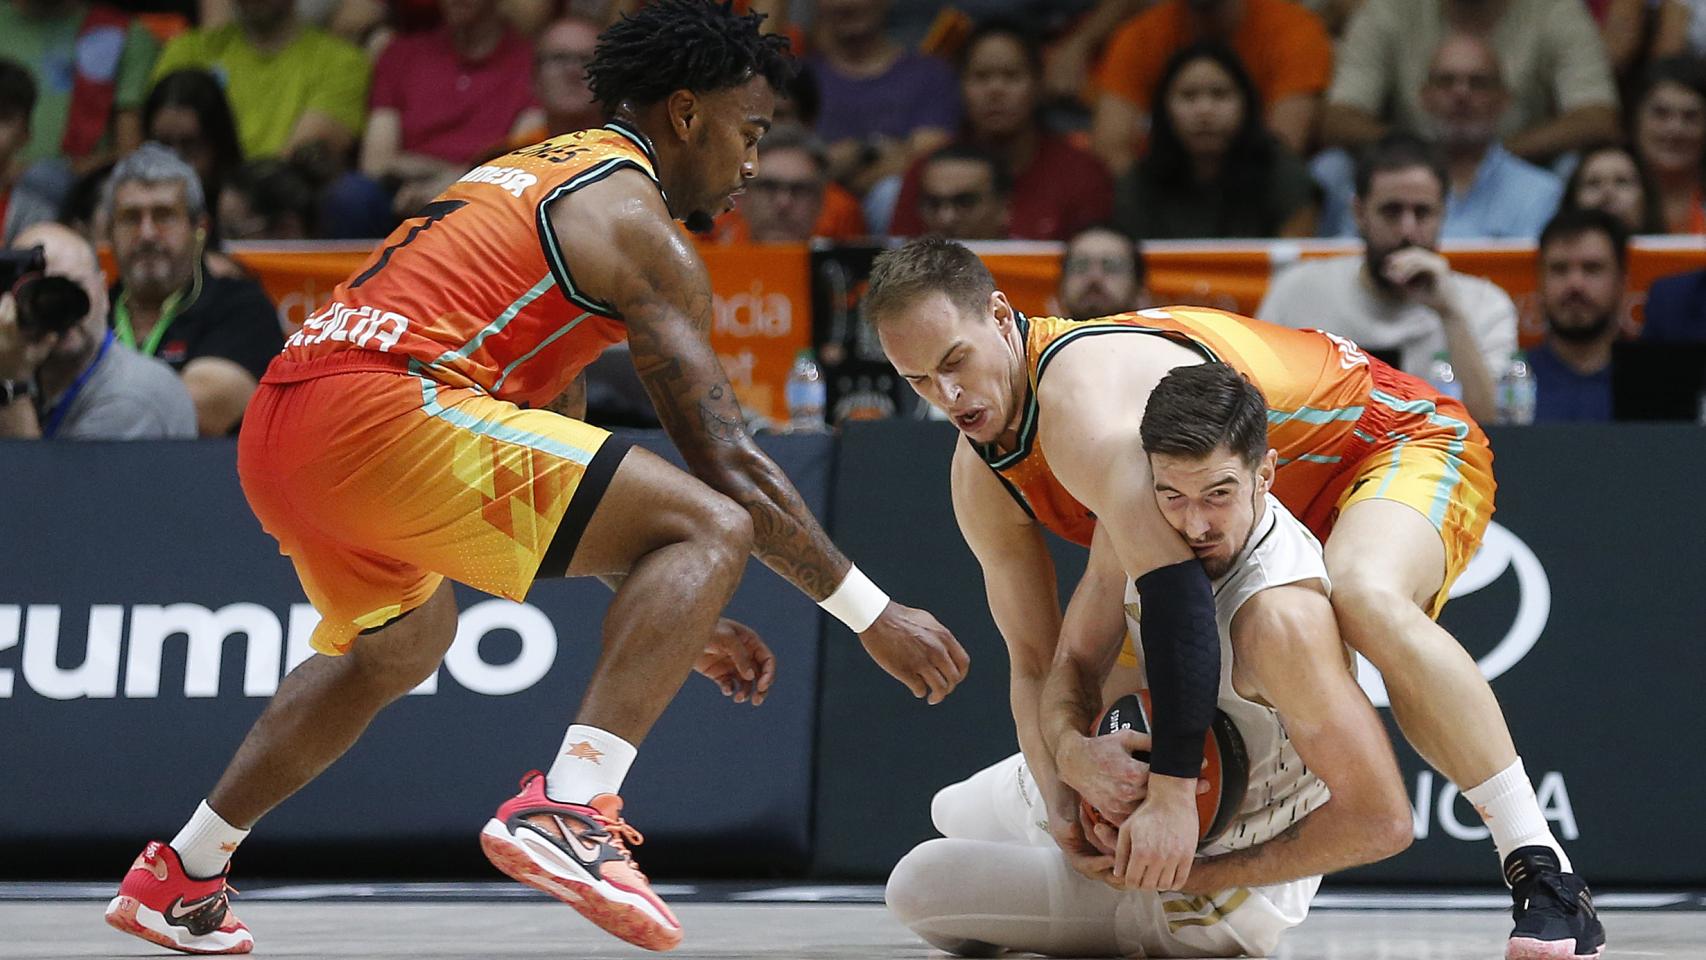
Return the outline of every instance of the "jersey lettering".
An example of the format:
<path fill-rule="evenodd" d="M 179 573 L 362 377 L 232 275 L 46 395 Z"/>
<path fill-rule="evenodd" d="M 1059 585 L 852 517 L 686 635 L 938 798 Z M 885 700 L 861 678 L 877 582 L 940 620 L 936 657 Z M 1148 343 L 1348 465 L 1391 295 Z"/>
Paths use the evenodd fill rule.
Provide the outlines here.
<path fill-rule="evenodd" d="M 538 182 L 538 178 L 532 174 L 515 168 L 486 165 L 477 167 L 461 178 L 459 182 L 491 184 L 505 189 L 514 197 L 519 199 L 525 190 Z"/>

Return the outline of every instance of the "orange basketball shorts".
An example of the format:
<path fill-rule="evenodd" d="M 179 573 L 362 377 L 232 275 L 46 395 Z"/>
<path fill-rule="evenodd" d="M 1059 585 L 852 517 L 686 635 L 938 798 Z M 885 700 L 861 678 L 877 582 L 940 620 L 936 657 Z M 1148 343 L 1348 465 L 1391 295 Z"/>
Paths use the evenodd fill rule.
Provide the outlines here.
<path fill-rule="evenodd" d="M 257 518 L 293 563 L 306 594 L 322 618 L 311 639 L 315 650 L 331 655 L 346 653 L 360 632 L 381 626 L 426 602 L 446 577 L 496 595 L 520 601 L 539 571 L 566 572 L 573 549 L 629 446 L 598 428 L 545 411 L 526 410 L 473 389 L 448 387 L 411 371 L 406 360 L 358 350 L 305 362 L 275 361 L 249 405 L 240 437 L 238 467 L 242 487 Z"/>
<path fill-rule="evenodd" d="M 1478 550 L 1494 508 L 1493 456 L 1487 438 L 1459 401 L 1441 395 L 1419 379 L 1375 361 L 1370 364 L 1374 387 L 1360 414 L 1350 411 L 1345 438 L 1334 455 L 1313 455 L 1306 461 L 1283 465 L 1274 492 L 1288 504 L 1306 503 L 1296 515 L 1325 543 L 1338 516 L 1355 503 L 1370 499 L 1386 499 L 1406 504 L 1425 517 L 1439 533 L 1445 548 L 1444 580 L 1428 611 L 1435 617 L 1444 606 L 1450 588 Z"/>

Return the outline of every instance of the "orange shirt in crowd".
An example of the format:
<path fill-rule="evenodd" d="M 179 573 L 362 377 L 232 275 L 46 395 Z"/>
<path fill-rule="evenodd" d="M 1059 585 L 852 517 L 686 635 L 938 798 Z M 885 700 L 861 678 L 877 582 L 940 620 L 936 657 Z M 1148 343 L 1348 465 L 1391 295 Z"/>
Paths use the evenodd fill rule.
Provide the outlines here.
<path fill-rule="evenodd" d="M 1245 16 L 1229 43 L 1249 72 L 1266 108 L 1292 95 L 1323 93 L 1330 82 L 1332 66 L 1332 43 L 1319 19 L 1300 4 L 1286 0 L 1244 0 Z M 1171 54 L 1197 40 L 1190 16 L 1182 0 L 1167 0 L 1124 23 L 1110 39 L 1092 81 L 1096 91 L 1128 100 L 1147 113 L 1153 91 Z"/>

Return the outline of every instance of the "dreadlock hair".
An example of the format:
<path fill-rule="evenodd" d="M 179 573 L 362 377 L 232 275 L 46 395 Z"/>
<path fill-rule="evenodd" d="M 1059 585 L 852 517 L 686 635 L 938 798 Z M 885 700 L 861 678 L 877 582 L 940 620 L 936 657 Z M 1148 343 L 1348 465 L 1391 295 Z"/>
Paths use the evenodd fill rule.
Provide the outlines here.
<path fill-rule="evenodd" d="M 795 70 L 785 36 L 760 33 L 761 14 L 735 15 L 730 0 L 656 0 L 607 28 L 599 38 L 593 59 L 586 71 L 589 86 L 608 117 L 614 117 L 623 103 L 638 107 L 658 103 L 679 89 L 702 93 L 740 86 L 755 76 L 764 76 L 775 90 L 786 90 Z"/>

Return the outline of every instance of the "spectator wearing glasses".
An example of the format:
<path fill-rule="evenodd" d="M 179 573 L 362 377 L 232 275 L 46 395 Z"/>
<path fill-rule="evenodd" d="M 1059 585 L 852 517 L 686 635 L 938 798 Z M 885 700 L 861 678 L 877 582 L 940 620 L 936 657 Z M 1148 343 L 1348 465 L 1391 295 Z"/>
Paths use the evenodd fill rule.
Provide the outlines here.
<path fill-rule="evenodd" d="M 802 243 L 813 237 L 848 239 L 865 235 L 864 225 L 857 200 L 840 187 L 828 182 L 823 144 L 804 128 L 790 122 L 776 126 L 761 140 L 758 174 L 747 182 L 736 209 L 718 218 L 714 240 L 726 243 Z"/>
<path fill-rule="evenodd" d="M 205 269 L 206 207 L 198 176 L 175 152 L 148 142 L 117 164 L 102 196 L 120 282 L 111 293 L 113 327 L 120 342 L 163 360 L 181 375 L 195 405 L 199 431 L 204 437 L 232 433 L 268 364 L 284 347 L 276 309 L 258 284 L 250 279 L 214 275 Z"/>
<path fill-rule="evenodd" d="M 1421 97 L 1427 132 L 1440 149 L 1450 180 L 1442 237 L 1446 239 L 1502 237 L 1534 238 L 1556 211 L 1564 188 L 1557 175 L 1520 159 L 1499 143 L 1499 123 L 1511 100 L 1495 50 L 1486 40 L 1473 34 L 1458 32 L 1448 34 L 1432 55 Z M 1348 208 L 1354 188 L 1347 170 L 1344 176 L 1322 186 L 1329 197 L 1321 231 L 1326 236 L 1352 236 L 1356 229 Z"/>
<path fill-rule="evenodd" d="M 918 212 L 926 232 L 957 240 L 985 240 L 1006 239 L 1011 184 L 998 158 L 986 151 L 967 145 L 953 145 L 939 150 L 928 158 L 922 169 L 918 197 Z"/>
<path fill-rule="evenodd" d="M 1423 102 L 1430 65 L 1442 39 L 1455 31 L 1482 37 L 1496 52 L 1510 100 L 1497 128 L 1505 149 L 1530 162 L 1547 163 L 1559 155 L 1616 136 L 1618 99 L 1605 49 L 1584 4 L 1573 0 L 1366 0 L 1351 20 L 1341 43 L 1320 131 L 1325 145 L 1361 149 L 1394 130 L 1418 133 L 1428 128 L 1428 112 Z M 1334 161 L 1348 167 L 1353 161 L 1337 152 Z"/>
<path fill-rule="evenodd" d="M 1146 283 L 1147 271 L 1140 245 L 1136 240 L 1106 224 L 1098 224 L 1082 229 L 1066 242 L 1061 261 L 1061 272 L 1056 298 L 1060 315 L 1075 320 L 1089 320 L 1147 308 L 1152 302 Z"/>
<path fill-rule="evenodd" d="M 1000 157 L 1012 175 L 1010 234 L 1013 238 L 1061 240 L 1088 225 L 1105 219 L 1113 198 L 1113 183 L 1105 167 L 1093 154 L 1045 128 L 1039 114 L 1042 92 L 1043 57 L 1033 37 L 1011 23 L 994 20 L 977 27 L 963 44 L 960 62 L 960 88 L 966 114 L 958 142 L 974 145 Z M 924 161 L 920 159 L 907 170 L 889 233 L 901 236 L 916 236 L 926 230 L 916 204 Z"/>
<path fill-rule="evenodd" d="M 533 93 L 539 108 L 527 112 L 518 123 L 522 127 L 483 152 L 482 159 L 488 160 L 552 137 L 603 125 L 605 118 L 586 81 L 585 68 L 591 62 L 599 31 L 598 25 L 587 17 L 568 15 L 551 22 L 541 32 L 533 51 Z"/>

